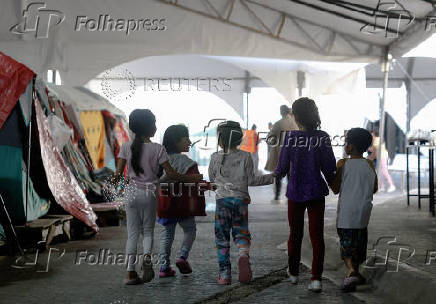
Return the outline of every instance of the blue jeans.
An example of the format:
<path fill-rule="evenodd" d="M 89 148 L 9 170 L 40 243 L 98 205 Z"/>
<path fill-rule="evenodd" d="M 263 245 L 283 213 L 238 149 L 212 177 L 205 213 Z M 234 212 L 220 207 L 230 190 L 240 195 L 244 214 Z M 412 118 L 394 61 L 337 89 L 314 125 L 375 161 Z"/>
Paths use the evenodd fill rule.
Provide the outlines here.
<path fill-rule="evenodd" d="M 175 231 L 177 223 L 171 223 L 164 226 L 163 225 L 164 229 L 161 235 L 160 253 L 161 263 L 162 266 L 166 267 L 170 266 L 170 262 L 171 250 L 172 246 L 175 236 Z M 193 244 L 196 237 L 196 226 L 195 217 L 190 217 L 178 222 L 178 223 L 182 228 L 184 232 L 184 237 L 183 242 L 181 248 L 179 252 L 179 256 L 183 256 L 184 258 L 188 258 L 191 249 Z"/>

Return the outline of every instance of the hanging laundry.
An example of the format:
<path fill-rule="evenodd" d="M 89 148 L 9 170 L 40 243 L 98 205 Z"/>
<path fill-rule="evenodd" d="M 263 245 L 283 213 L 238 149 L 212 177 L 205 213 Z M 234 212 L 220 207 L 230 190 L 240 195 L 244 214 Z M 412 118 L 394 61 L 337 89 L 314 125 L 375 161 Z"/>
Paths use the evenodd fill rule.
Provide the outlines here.
<path fill-rule="evenodd" d="M 82 111 L 80 114 L 80 118 L 84 135 L 85 136 L 86 146 L 94 165 L 94 168 L 98 169 L 104 166 L 105 152 L 105 127 L 102 113 L 99 111 Z"/>

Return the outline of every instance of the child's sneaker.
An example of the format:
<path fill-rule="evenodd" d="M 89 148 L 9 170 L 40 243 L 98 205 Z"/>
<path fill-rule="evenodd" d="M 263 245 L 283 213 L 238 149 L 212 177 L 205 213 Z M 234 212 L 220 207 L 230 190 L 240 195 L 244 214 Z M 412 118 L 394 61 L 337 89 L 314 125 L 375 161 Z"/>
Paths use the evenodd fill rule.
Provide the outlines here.
<path fill-rule="evenodd" d="M 217 282 L 218 285 L 231 285 L 231 278 L 223 278 L 220 276 L 219 275 Z"/>
<path fill-rule="evenodd" d="M 345 277 L 341 290 L 344 292 L 352 292 L 356 291 L 356 286 L 359 281 L 359 278 L 356 276 Z"/>
<path fill-rule="evenodd" d="M 311 280 L 311 282 L 308 287 L 308 290 L 314 292 L 321 292 L 322 290 L 322 284 L 320 280 Z"/>
<path fill-rule="evenodd" d="M 239 276 L 239 282 L 242 283 L 249 283 L 252 277 L 252 273 L 248 256 L 243 256 L 238 259 Z"/>
<path fill-rule="evenodd" d="M 179 257 L 176 262 L 176 266 L 177 266 L 181 274 L 187 274 L 192 273 L 192 269 L 190 265 L 187 260 L 183 257 Z"/>
<path fill-rule="evenodd" d="M 176 273 L 176 271 L 172 269 L 172 268 L 168 266 L 163 266 L 160 268 L 159 277 L 161 278 L 174 277 Z"/>
<path fill-rule="evenodd" d="M 297 284 L 298 282 L 298 276 L 291 275 L 289 269 L 288 267 L 287 272 L 288 279 L 286 280 L 292 284 Z"/>

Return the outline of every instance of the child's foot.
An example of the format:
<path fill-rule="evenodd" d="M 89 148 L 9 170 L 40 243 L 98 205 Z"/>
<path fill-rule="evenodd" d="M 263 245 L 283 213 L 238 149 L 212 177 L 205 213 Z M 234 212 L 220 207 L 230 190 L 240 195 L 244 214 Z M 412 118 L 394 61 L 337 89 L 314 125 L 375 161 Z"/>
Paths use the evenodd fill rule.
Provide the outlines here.
<path fill-rule="evenodd" d="M 135 272 L 133 273 L 128 273 L 128 275 L 126 279 L 124 280 L 124 284 L 129 285 L 137 285 L 142 284 L 144 283 L 142 279 L 138 277 L 137 273 Z"/>
<path fill-rule="evenodd" d="M 314 292 L 321 292 L 322 290 L 322 284 L 320 280 L 311 280 L 311 281 L 308 287 L 308 290 Z"/>
<path fill-rule="evenodd" d="M 155 275 L 152 264 L 151 259 L 149 259 L 145 258 L 143 262 L 142 268 L 143 274 L 142 280 L 146 283 L 149 282 L 154 279 Z"/>
<path fill-rule="evenodd" d="M 243 256 L 238 259 L 239 276 L 239 282 L 242 283 L 249 283 L 252 277 L 252 273 L 248 256 Z"/>
<path fill-rule="evenodd" d="M 287 281 L 291 282 L 291 284 L 297 284 L 298 282 L 298 276 L 291 275 L 288 267 L 287 271 L 287 275 L 288 277 Z"/>
<path fill-rule="evenodd" d="M 395 185 L 391 185 L 388 189 L 387 192 L 390 193 L 394 192 L 396 189 Z"/>
<path fill-rule="evenodd" d="M 181 273 L 183 274 L 187 274 L 192 273 L 192 269 L 190 265 L 186 259 L 182 257 L 181 257 L 177 259 L 176 264 L 176 265 Z"/>
<path fill-rule="evenodd" d="M 231 285 L 231 278 L 223 278 L 220 276 L 219 275 L 217 282 L 218 285 Z"/>
<path fill-rule="evenodd" d="M 344 279 L 343 285 L 341 289 L 344 292 L 354 292 L 356 289 L 357 283 L 359 282 L 359 278 L 356 276 L 349 276 Z"/>
<path fill-rule="evenodd" d="M 159 277 L 161 278 L 174 277 L 176 273 L 171 267 L 167 266 L 162 266 L 159 273 Z"/>

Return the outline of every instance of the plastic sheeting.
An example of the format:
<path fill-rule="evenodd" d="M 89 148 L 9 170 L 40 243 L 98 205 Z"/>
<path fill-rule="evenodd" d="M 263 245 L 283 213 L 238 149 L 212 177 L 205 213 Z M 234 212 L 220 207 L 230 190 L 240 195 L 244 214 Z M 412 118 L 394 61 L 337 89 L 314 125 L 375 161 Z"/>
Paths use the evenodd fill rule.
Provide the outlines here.
<path fill-rule="evenodd" d="M 44 116 L 43 111 L 39 102 L 35 102 L 35 107 L 41 150 L 41 155 L 47 178 L 50 189 L 57 202 L 68 212 L 92 228 L 93 230 L 98 231 L 99 229 L 96 223 L 97 218 L 76 179 L 66 164 L 60 152 L 54 142 L 49 126 L 48 119 Z"/>
<path fill-rule="evenodd" d="M 28 84 L 34 76 L 34 72 L 22 64 L 0 52 L 0 123 L 0 130 L 18 101 L 21 94 L 25 91 Z"/>
<path fill-rule="evenodd" d="M 64 147 L 69 141 L 72 135 L 72 131 L 58 116 L 54 115 L 50 115 L 48 118 L 50 128 L 52 132 L 53 138 L 54 141 L 59 151 L 62 151 Z"/>

